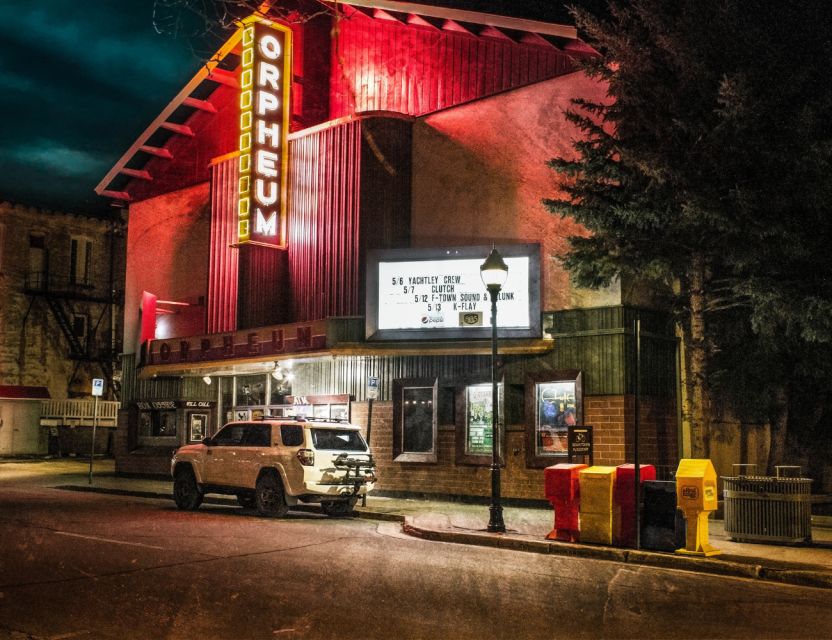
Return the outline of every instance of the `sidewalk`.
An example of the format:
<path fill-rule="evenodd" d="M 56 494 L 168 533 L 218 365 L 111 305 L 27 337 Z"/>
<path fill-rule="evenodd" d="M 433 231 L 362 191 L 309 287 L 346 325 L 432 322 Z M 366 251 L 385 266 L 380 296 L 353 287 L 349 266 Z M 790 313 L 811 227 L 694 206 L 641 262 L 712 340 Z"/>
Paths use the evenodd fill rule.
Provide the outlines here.
<path fill-rule="evenodd" d="M 427 540 L 494 547 L 536 553 L 561 555 L 773 581 L 791 584 L 832 589 L 832 528 L 813 526 L 813 544 L 804 546 L 790 546 L 734 542 L 725 537 L 722 520 L 711 520 L 709 530 L 711 544 L 722 551 L 721 555 L 708 558 L 697 558 L 670 553 L 544 540 L 553 525 L 553 512 L 549 509 L 504 507 L 505 534 L 493 534 L 486 531 L 489 513 L 487 505 L 415 499 L 390 498 L 370 494 L 366 506 L 356 508 L 361 518 L 401 522 L 404 533 Z M 24 479 L 66 490 L 87 491 L 154 498 L 171 499 L 173 482 L 165 479 L 127 478 L 114 476 L 112 460 L 96 460 L 91 485 L 88 481 L 88 463 L 76 458 L 41 461 L 0 461 L 0 481 Z M 236 504 L 234 497 L 209 496 L 207 503 Z M 298 510 L 319 511 L 316 505 L 302 505 Z"/>

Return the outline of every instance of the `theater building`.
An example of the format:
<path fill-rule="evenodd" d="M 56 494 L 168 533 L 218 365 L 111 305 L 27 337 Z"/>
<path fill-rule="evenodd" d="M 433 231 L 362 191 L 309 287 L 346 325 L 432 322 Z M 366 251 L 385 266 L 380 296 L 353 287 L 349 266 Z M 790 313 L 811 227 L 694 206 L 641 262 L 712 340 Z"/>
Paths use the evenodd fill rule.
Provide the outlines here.
<path fill-rule="evenodd" d="M 290 415 L 344 418 L 367 428 L 379 468 L 379 492 L 445 496 L 488 496 L 492 438 L 490 304 L 478 268 L 495 246 L 510 268 L 498 302 L 499 442 L 504 463 L 502 495 L 519 499 L 542 499 L 542 467 L 566 460 L 568 426 L 593 426 L 593 462 L 615 465 L 632 460 L 634 427 L 639 424 L 641 460 L 669 466 L 677 461 L 676 347 L 671 326 L 662 315 L 641 307 L 638 290 L 623 282 L 601 292 L 575 289 L 555 256 L 566 248 L 566 237 L 583 232 L 575 222 L 550 215 L 540 201 L 558 194 L 558 177 L 544 163 L 569 151 L 578 133 L 562 115 L 574 97 L 601 98 L 605 89 L 579 72 L 576 62 L 595 53 L 578 39 L 574 27 L 386 0 L 357 0 L 333 4 L 331 13 L 317 11 L 321 4 L 277 3 L 270 16 L 251 16 L 166 107 L 98 185 L 99 194 L 129 208 L 122 401 L 115 449 L 118 473 L 166 474 L 172 449 L 211 434 L 228 420 Z M 640 357 L 636 356 L 635 322 L 640 319 Z"/>

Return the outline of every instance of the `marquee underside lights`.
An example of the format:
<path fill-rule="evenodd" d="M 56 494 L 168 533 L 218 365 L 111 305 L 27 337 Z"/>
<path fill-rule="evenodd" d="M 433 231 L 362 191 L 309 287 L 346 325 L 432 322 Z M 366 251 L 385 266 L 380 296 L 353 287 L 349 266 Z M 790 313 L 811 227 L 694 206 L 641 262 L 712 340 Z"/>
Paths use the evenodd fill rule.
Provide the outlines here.
<path fill-rule="evenodd" d="M 287 233 L 286 215 L 287 173 L 288 166 L 287 141 L 289 122 L 289 91 L 291 79 L 291 29 L 275 23 L 253 17 L 245 20 L 242 29 L 242 54 L 240 70 L 240 110 L 238 212 L 238 242 L 243 243 L 255 243 L 285 248 Z"/>

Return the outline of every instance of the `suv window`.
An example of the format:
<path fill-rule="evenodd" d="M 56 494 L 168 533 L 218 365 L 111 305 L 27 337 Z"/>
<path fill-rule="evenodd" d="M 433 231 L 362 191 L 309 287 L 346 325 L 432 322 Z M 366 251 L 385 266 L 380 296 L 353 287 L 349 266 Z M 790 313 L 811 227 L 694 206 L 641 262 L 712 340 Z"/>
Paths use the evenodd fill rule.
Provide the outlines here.
<path fill-rule="evenodd" d="M 243 424 L 228 424 L 212 438 L 213 444 L 217 446 L 241 446 L 245 435 L 247 425 Z"/>
<path fill-rule="evenodd" d="M 367 446 L 361 435 L 358 431 L 353 431 L 317 428 L 311 430 L 312 434 L 312 440 L 315 448 L 325 450 L 366 451 Z"/>
<path fill-rule="evenodd" d="M 245 446 L 263 447 L 267 447 L 271 446 L 271 426 L 268 424 L 257 423 L 259 424 L 251 424 L 247 425 L 248 429 L 245 439 Z"/>
<path fill-rule="evenodd" d="M 290 447 L 303 445 L 303 431 L 301 426 L 297 425 L 281 425 L 280 429 L 281 431 L 281 439 L 284 446 Z"/>

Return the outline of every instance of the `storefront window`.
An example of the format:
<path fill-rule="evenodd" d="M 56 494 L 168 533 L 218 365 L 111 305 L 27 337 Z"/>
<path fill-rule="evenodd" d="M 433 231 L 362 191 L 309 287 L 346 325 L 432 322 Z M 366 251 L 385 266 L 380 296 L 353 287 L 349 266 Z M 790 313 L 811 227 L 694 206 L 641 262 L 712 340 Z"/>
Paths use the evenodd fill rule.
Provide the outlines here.
<path fill-rule="evenodd" d="M 279 405 L 284 404 L 286 396 L 292 394 L 292 387 L 291 380 L 286 374 L 282 374 L 279 379 L 270 375 L 270 393 L 269 404 L 274 405 Z"/>
<path fill-rule="evenodd" d="M 249 376 L 238 376 L 235 378 L 236 398 L 236 406 L 251 406 L 264 405 L 266 402 L 266 375 L 251 375 Z"/>
<path fill-rule="evenodd" d="M 547 374 L 545 378 L 538 377 L 528 379 L 526 394 L 527 416 L 533 416 L 534 421 L 527 432 L 527 463 L 531 466 L 547 466 L 553 463 L 552 458 L 568 456 L 567 436 L 568 428 L 582 423 L 581 395 L 581 377 L 578 371 L 565 371 Z"/>
<path fill-rule="evenodd" d="M 437 462 L 436 446 L 437 434 L 437 380 L 432 378 L 427 379 L 402 379 L 394 381 L 393 397 L 394 411 L 394 454 L 396 462 Z"/>

